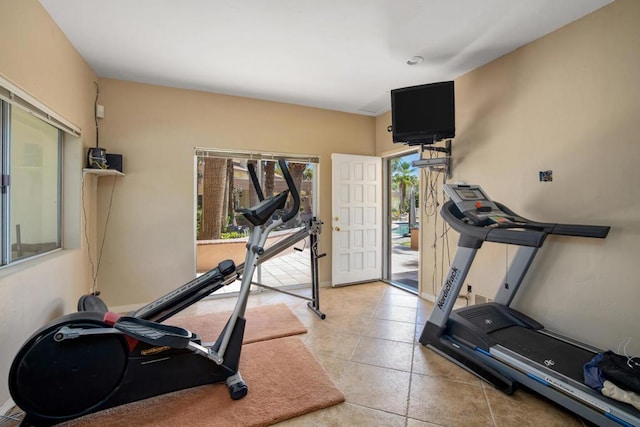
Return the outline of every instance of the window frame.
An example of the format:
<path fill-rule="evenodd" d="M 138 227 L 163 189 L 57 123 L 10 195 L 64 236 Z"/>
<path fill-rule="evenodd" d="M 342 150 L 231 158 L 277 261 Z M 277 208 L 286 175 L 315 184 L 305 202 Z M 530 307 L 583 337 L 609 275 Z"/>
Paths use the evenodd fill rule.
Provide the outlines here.
<path fill-rule="evenodd" d="M 65 140 L 66 136 L 81 137 L 81 129 L 52 110 L 10 82 L 0 76 L 0 169 L 1 177 L 0 186 L 2 190 L 0 194 L 0 270 L 64 249 L 65 200 L 64 195 L 64 180 L 65 168 L 64 164 L 65 152 Z M 57 165 L 56 178 L 57 196 L 56 247 L 24 257 L 12 260 L 11 205 L 11 142 L 12 112 L 14 108 L 19 108 L 35 118 L 53 127 L 57 132 Z"/>

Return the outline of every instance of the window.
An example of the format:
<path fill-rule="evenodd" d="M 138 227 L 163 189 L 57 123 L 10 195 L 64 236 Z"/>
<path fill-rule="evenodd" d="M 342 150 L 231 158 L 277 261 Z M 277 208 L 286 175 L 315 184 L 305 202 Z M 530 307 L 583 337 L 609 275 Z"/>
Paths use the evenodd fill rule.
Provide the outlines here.
<path fill-rule="evenodd" d="M 286 229 L 295 226 L 315 215 L 314 200 L 317 171 L 318 158 L 288 155 L 260 154 L 245 152 L 227 152 L 214 150 L 196 149 L 197 181 L 197 240 L 223 239 L 242 234 L 248 227 L 241 215 L 235 213 L 236 209 L 254 206 L 257 202 L 257 196 L 249 178 L 248 164 L 252 163 L 256 171 L 265 197 L 269 197 L 287 188 L 276 160 L 282 158 L 287 160 L 292 177 L 300 195 L 301 202 L 300 213 L 293 224 L 286 224 Z"/>
<path fill-rule="evenodd" d="M 0 133 L 2 176 L 1 211 L 1 265 L 5 265 L 37 255 L 57 249 L 62 247 L 62 146 L 63 132 L 51 123 L 54 119 L 37 107 L 29 108 L 30 104 L 4 87 L 0 88 L 0 120 Z"/>
<path fill-rule="evenodd" d="M 271 234 L 276 238 L 281 238 L 317 215 L 317 207 L 318 157 L 283 154 L 270 154 L 197 148 L 195 152 L 196 182 L 196 265 L 198 275 L 214 267 L 222 259 L 231 258 L 238 263 L 244 261 L 244 252 L 250 224 L 246 220 L 237 210 L 255 205 L 258 201 L 248 170 L 249 164 L 253 165 L 265 197 L 269 197 L 287 188 L 286 183 L 279 168 L 277 160 L 282 158 L 287 161 L 292 178 L 300 195 L 300 210 L 298 216 Z M 258 270 L 264 273 L 269 267 Z"/>

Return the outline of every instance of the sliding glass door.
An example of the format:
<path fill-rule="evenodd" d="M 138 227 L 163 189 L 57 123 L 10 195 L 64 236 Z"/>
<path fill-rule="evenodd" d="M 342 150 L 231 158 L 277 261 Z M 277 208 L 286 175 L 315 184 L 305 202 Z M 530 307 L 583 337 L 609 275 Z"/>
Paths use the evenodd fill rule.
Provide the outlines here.
<path fill-rule="evenodd" d="M 420 174 L 418 169 L 411 166 L 412 162 L 420 157 L 418 152 L 412 153 L 386 159 L 387 181 L 387 212 L 388 224 L 387 247 L 386 280 L 391 284 L 415 293 L 418 293 L 419 227 L 420 220 L 419 197 L 419 184 Z"/>

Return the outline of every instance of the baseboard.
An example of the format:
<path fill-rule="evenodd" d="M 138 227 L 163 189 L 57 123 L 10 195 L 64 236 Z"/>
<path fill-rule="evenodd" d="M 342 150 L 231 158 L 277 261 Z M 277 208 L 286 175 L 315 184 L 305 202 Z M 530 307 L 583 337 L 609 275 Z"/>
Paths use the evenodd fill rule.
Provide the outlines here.
<path fill-rule="evenodd" d="M 420 297 L 425 300 L 430 302 L 435 303 L 436 299 L 436 297 L 435 296 L 431 294 L 421 293 Z"/>
<path fill-rule="evenodd" d="M 472 302 L 470 301 L 469 301 L 461 297 L 456 301 L 454 305 L 454 309 L 461 308 L 467 306 Z M 433 295 L 423 293 L 419 296 L 423 299 L 432 303 L 436 304 L 436 301 L 437 297 Z"/>
<path fill-rule="evenodd" d="M 135 311 L 144 306 L 144 304 L 131 304 L 127 305 L 123 305 L 119 306 L 109 307 L 109 311 L 116 313 L 129 313 Z"/>

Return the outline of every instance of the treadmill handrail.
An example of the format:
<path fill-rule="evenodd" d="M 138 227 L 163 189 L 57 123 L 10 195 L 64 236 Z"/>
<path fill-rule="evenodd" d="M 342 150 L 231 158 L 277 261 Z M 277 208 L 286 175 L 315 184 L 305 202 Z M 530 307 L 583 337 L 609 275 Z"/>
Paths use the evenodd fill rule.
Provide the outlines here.
<path fill-rule="evenodd" d="M 551 234 L 560 235 L 584 237 L 597 238 L 606 238 L 610 229 L 610 226 L 597 226 L 583 225 L 561 224 L 556 224 Z"/>
<path fill-rule="evenodd" d="M 481 227 L 466 223 L 457 215 L 453 211 L 460 213 L 454 202 L 450 200 L 445 203 L 441 210 L 441 215 L 450 226 L 461 234 L 458 246 L 473 248 L 479 248 L 484 241 L 525 246 L 541 247 L 543 243 L 547 233 L 536 230 L 529 230 L 520 228 L 517 230 L 502 228 Z"/>
<path fill-rule="evenodd" d="M 463 221 L 464 215 L 457 207 L 452 200 L 445 202 L 441 210 L 441 214 L 444 219 L 454 230 L 458 231 L 461 235 L 458 245 L 464 247 L 479 248 L 484 241 L 534 247 L 541 247 L 545 240 L 547 235 L 551 234 L 582 237 L 605 238 L 610 230 L 610 226 L 601 226 L 549 223 L 538 222 L 526 219 L 500 203 L 494 202 L 501 210 L 516 219 L 515 223 L 504 226 L 496 224 L 495 226 L 479 226 Z"/>
<path fill-rule="evenodd" d="M 546 223 L 538 222 L 525 218 L 518 214 L 499 202 L 493 202 L 502 210 L 510 215 L 518 218 L 518 220 L 522 220 L 532 227 L 539 227 L 544 231 L 549 234 L 581 237 L 598 238 L 606 238 L 610 230 L 610 226 L 585 225 L 579 224 Z"/>

